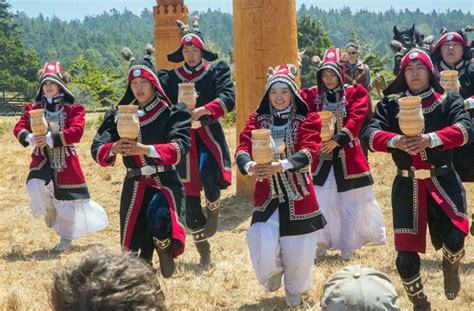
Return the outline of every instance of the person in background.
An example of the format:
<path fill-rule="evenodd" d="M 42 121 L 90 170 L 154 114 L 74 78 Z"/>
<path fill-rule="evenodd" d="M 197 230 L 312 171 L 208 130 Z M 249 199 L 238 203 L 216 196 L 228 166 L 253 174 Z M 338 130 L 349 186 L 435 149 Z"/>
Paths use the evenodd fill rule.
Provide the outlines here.
<path fill-rule="evenodd" d="M 359 84 L 345 86 L 344 66 L 341 50 L 334 48 L 330 48 L 325 52 L 322 65 L 317 73 L 318 86 L 307 89 L 302 89 L 301 94 L 310 107 L 310 111 L 328 111 L 332 113 L 335 121 L 334 134 L 330 140 L 323 142 L 318 156 L 314 158 L 313 182 L 315 187 L 316 196 L 328 224 L 324 229 L 317 232 L 317 244 L 316 257 L 324 257 L 330 248 L 340 250 L 342 259 L 351 260 L 354 251 L 365 245 L 379 245 L 387 243 L 383 216 L 375 198 L 373 186 L 373 180 L 368 163 L 363 153 L 358 136 L 368 108 L 368 94 L 365 88 Z"/>
<path fill-rule="evenodd" d="M 235 91 L 231 76 L 231 70 L 225 61 L 210 63 L 217 60 L 218 55 L 208 50 L 199 28 L 199 19 L 195 16 L 192 30 L 178 20 L 178 24 L 183 32 L 183 36 L 178 50 L 168 56 L 169 62 L 180 63 L 184 61 L 183 65 L 173 70 L 163 70 L 159 72 L 159 78 L 165 92 L 173 104 L 178 103 L 179 83 L 194 83 L 197 96 L 196 107 L 192 112 L 194 124 L 199 124 L 198 128 L 191 128 L 191 149 L 187 156 L 183 158 L 177 167 L 186 190 L 186 205 L 185 214 L 187 227 L 191 230 L 195 244 L 200 256 L 199 269 L 204 272 L 210 268 L 211 260 L 211 246 L 208 239 L 216 233 L 219 219 L 221 190 L 225 189 L 231 185 L 232 177 L 230 154 L 225 135 L 219 120 L 226 114 L 234 110 L 235 102 Z M 201 190 L 204 190 L 206 215 L 201 204 Z"/>
<path fill-rule="evenodd" d="M 84 174 L 81 166 L 75 144 L 80 142 L 84 132 L 85 124 L 85 108 L 77 102 L 67 86 L 68 79 L 59 62 L 47 62 L 44 67 L 39 73 L 40 82 L 35 98 L 36 102 L 26 104 L 20 119 L 16 124 L 13 130 L 15 136 L 23 146 L 32 148 L 30 167 L 26 185 L 27 191 L 30 198 L 30 206 L 33 216 L 44 216 L 47 227 L 53 228 L 61 238 L 55 250 L 59 252 L 68 251 L 71 247 L 71 241 L 87 234 L 103 230 L 108 224 L 108 218 L 102 207 L 91 199 Z M 31 112 L 37 109 L 44 109 L 43 115 L 48 124 L 47 134 L 43 136 L 33 134 L 31 126 Z"/>
<path fill-rule="evenodd" d="M 443 249 L 442 269 L 444 278 L 444 291 L 448 300 L 457 298 L 461 284 L 459 273 L 460 262 L 464 255 L 464 240 L 469 231 L 465 190 L 453 165 L 453 149 L 466 144 L 470 140 L 472 131 L 469 115 L 464 108 L 463 99 L 459 94 L 451 91 L 445 94 L 435 75 L 435 70 L 428 53 L 420 49 L 412 49 L 402 59 L 399 75 L 384 91 L 385 96 L 402 93 L 399 98 L 393 99 L 386 97 L 377 105 L 373 119 L 364 131 L 363 136 L 372 151 L 390 153 L 397 168 L 397 172 L 392 189 L 392 207 L 395 242 L 395 248 L 397 252 L 396 266 L 408 296 L 415 310 L 431 310 L 431 305 L 424 291 L 420 273 L 420 253 L 426 253 L 426 233 L 428 225 L 432 243 L 436 250 Z M 409 137 L 402 133 L 399 124 L 399 99 L 406 96 L 420 96 L 425 128 L 419 136 Z"/>
<path fill-rule="evenodd" d="M 120 137 L 117 128 L 118 110 L 114 109 L 106 112 L 104 119 L 95 136 L 91 148 L 93 158 L 102 167 L 113 166 L 120 154 L 127 170 L 120 199 L 120 221 L 121 243 L 124 248 L 137 253 L 139 257 L 151 264 L 154 250 L 157 251 L 160 262 L 160 267 L 163 277 L 168 278 L 172 276 L 175 270 L 175 258 L 182 254 L 185 248 L 185 228 L 179 221 L 177 211 L 184 207 L 184 189 L 175 166 L 186 156 L 190 146 L 191 113 L 184 103 L 171 105 L 160 84 L 151 61 L 154 48 L 147 45 L 147 53 L 143 59 L 135 59 L 129 49 L 124 49 L 122 53 L 126 60 L 131 61 L 127 74 L 128 86 L 123 98 L 118 105 L 136 105 L 138 110 L 139 134 L 135 140 Z"/>
<path fill-rule="evenodd" d="M 85 310 L 97 310 L 108 311 L 117 310 L 121 311 L 130 310 L 148 310 L 157 311 L 166 310 L 164 303 L 164 294 L 152 268 L 143 261 L 130 253 L 122 252 L 114 252 L 107 249 L 96 247 L 83 256 L 78 263 L 69 264 L 54 274 L 50 294 L 51 305 L 54 311 Z"/>
<path fill-rule="evenodd" d="M 280 288 L 283 276 L 287 307 L 296 307 L 302 304 L 301 294 L 312 289 L 312 271 L 316 241 L 316 234 L 326 223 L 317 203 L 311 179 L 311 166 L 320 146 L 321 140 L 320 136 L 321 122 L 318 114 L 310 113 L 307 105 L 298 93 L 298 88 L 294 80 L 298 70 L 294 65 L 290 64 L 270 68 L 267 77 L 267 83 L 264 95 L 255 113 L 251 114 L 246 126 L 240 134 L 239 144 L 236 149 L 235 158 L 241 174 L 257 176 L 254 197 L 254 208 L 251 224 L 247 234 L 247 242 L 252 263 L 259 283 L 263 285 L 267 291 L 275 291 Z M 273 161 L 267 164 L 258 164 L 253 160 L 252 131 L 256 129 L 269 129 L 275 145 Z"/>

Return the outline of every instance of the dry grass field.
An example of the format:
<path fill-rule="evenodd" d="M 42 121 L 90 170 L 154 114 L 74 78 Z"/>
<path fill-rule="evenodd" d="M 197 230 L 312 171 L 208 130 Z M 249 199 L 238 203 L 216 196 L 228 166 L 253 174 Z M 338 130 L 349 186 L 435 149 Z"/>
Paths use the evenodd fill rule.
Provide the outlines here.
<path fill-rule="evenodd" d="M 0 171 L 2 175 L 0 183 L 0 310 L 49 310 L 48 289 L 51 284 L 53 272 L 61 268 L 65 263 L 77 261 L 91 246 L 102 245 L 112 249 L 119 250 L 119 216 L 118 205 L 124 171 L 121 164 L 111 168 L 100 168 L 91 158 L 89 150 L 91 141 L 99 122 L 99 115 L 88 115 L 87 132 L 78 146 L 82 164 L 87 177 L 92 198 L 101 204 L 109 214 L 110 226 L 103 231 L 74 241 L 74 248 L 69 252 L 58 256 L 51 251 L 58 239 L 54 232 L 46 228 L 43 219 L 35 219 L 30 214 L 25 186 L 30 149 L 21 147 L 15 140 L 11 131 L 16 118 L 4 117 L 0 118 L 0 139 L 1 153 Z M 234 186 L 224 192 L 222 216 L 218 233 L 212 238 L 213 264 L 210 271 L 200 275 L 197 266 L 198 257 L 190 235 L 187 239 L 187 249 L 178 262 L 177 270 L 173 278 L 161 281 L 166 293 L 166 303 L 170 310 L 284 310 L 285 306 L 283 288 L 273 293 L 265 293 L 256 280 L 245 243 L 245 235 L 249 224 L 252 206 L 250 200 L 236 197 Z M 362 249 L 356 252 L 354 257 L 349 263 L 374 267 L 388 274 L 394 283 L 401 297 L 400 301 L 403 309 L 410 309 L 410 304 L 400 282 L 394 263 L 395 256 L 390 206 L 390 187 L 395 172 L 390 156 L 385 154 L 372 154 L 370 160 L 375 180 L 376 195 L 385 217 L 389 245 Z M 422 256 L 422 275 L 427 293 L 435 310 L 474 310 L 474 250 L 473 237 L 466 239 L 466 256 L 462 264 L 462 289 L 457 299 L 451 302 L 445 298 L 442 285 L 443 280 L 440 268 L 442 254 L 429 248 L 427 254 Z M 306 295 L 306 309 L 318 310 L 324 281 L 334 272 L 345 265 L 336 252 L 329 252 L 329 256 L 323 260 L 315 262 L 313 276 L 313 290 Z M 470 211 L 474 211 L 474 185 L 467 185 Z M 230 146 L 235 149 L 235 129 L 227 129 Z"/>

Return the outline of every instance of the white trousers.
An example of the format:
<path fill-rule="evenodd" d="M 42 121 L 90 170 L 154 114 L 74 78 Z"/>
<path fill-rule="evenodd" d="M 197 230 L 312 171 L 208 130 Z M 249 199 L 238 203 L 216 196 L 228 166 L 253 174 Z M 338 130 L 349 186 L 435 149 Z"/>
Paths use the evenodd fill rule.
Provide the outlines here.
<path fill-rule="evenodd" d="M 61 201 L 54 198 L 54 187 L 52 181 L 46 186 L 44 181 L 39 179 L 32 179 L 27 182 L 27 191 L 31 199 L 30 206 L 33 216 L 37 217 L 46 215 L 46 208 L 54 208 L 57 214 L 55 223 L 53 227 L 60 237 L 70 240 L 76 239 L 87 234 L 99 231 L 108 226 L 108 218 L 103 208 L 97 203 L 89 199 Z"/>
<path fill-rule="evenodd" d="M 316 232 L 301 235 L 280 237 L 279 228 L 279 214 L 277 209 L 265 223 L 256 223 L 251 226 L 247 233 L 247 241 L 251 260 L 259 283 L 262 284 L 268 291 L 267 282 L 273 276 L 279 274 L 284 276 L 284 285 L 286 290 L 293 295 L 299 295 L 312 289 L 312 270 L 314 259 L 316 240 Z"/>

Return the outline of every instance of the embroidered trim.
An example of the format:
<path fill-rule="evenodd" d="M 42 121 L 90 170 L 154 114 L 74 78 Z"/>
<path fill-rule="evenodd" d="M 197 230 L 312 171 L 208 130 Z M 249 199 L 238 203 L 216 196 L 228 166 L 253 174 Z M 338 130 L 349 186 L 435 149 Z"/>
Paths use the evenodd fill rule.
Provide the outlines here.
<path fill-rule="evenodd" d="M 171 144 L 176 148 L 177 156 L 177 161 L 173 164 L 178 164 L 181 160 L 181 150 L 179 146 L 176 142 L 172 142 Z"/>
<path fill-rule="evenodd" d="M 186 161 L 185 165 L 186 175 L 183 179 L 182 177 L 181 180 L 183 183 L 187 183 L 191 182 L 191 168 L 190 161 L 191 163 L 190 156 L 190 152 L 188 152 L 186 156 Z"/>
<path fill-rule="evenodd" d="M 434 176 L 431 178 L 436 188 L 440 193 L 443 198 L 451 207 L 457 216 L 462 217 L 460 218 L 468 219 L 468 215 L 463 213 L 459 211 L 456 205 L 449 196 L 439 182 L 438 178 L 435 176 Z"/>
<path fill-rule="evenodd" d="M 353 135 L 351 131 L 345 127 L 341 128 L 340 132 L 346 133 L 349 137 L 351 142 L 352 141 L 354 140 L 354 139 Z"/>
<path fill-rule="evenodd" d="M 450 250 L 443 244 L 443 255 L 446 260 L 452 264 L 453 264 L 459 261 L 464 257 L 465 253 L 465 252 L 464 248 L 463 248 L 456 252 L 454 252 Z"/>
<path fill-rule="evenodd" d="M 223 109 L 225 115 L 226 114 L 229 112 L 227 108 L 227 107 L 222 99 L 218 98 L 216 98 L 216 100 L 222 109 Z"/>
<path fill-rule="evenodd" d="M 355 179 L 371 175 L 369 170 L 365 172 L 354 174 L 348 174 L 346 162 L 346 158 L 344 149 L 341 149 L 339 155 L 341 159 L 341 163 L 343 168 L 344 178 L 347 179 Z"/>
<path fill-rule="evenodd" d="M 422 108 L 423 113 L 425 114 L 430 113 L 436 109 L 446 98 L 446 95 L 443 95 L 430 106 L 426 108 Z M 398 104 L 398 99 L 397 102 Z"/>
<path fill-rule="evenodd" d="M 151 123 L 157 119 L 161 113 L 163 113 L 167 107 L 167 106 L 163 104 L 162 107 L 159 108 L 153 116 L 145 120 L 140 122 L 140 127 L 147 125 Z"/>
<path fill-rule="evenodd" d="M 414 234 L 416 235 L 418 231 L 418 215 L 419 209 L 418 198 L 419 192 L 417 180 L 413 178 L 412 180 L 413 190 L 412 194 L 413 202 L 412 206 L 413 208 L 413 228 L 394 228 L 394 233 L 403 233 Z"/>
<path fill-rule="evenodd" d="M 434 92 L 433 88 L 429 88 L 428 90 L 422 93 L 414 95 L 408 90 L 406 91 L 406 95 L 409 96 L 418 96 L 422 98 L 420 99 L 425 99 L 433 95 L 434 93 Z"/>
<path fill-rule="evenodd" d="M 175 69 L 174 71 L 178 78 L 184 82 L 189 83 L 194 83 L 199 81 L 203 79 L 207 74 L 210 70 L 211 66 L 208 66 L 206 69 L 206 66 L 200 75 L 189 80 L 185 77 L 179 72 L 179 68 Z"/>
<path fill-rule="evenodd" d="M 87 187 L 87 183 L 82 183 L 84 184 L 79 184 L 63 185 L 57 185 L 57 188 L 62 189 L 70 189 L 81 188 L 85 188 Z"/>
<path fill-rule="evenodd" d="M 303 220 L 311 218 L 313 218 L 322 214 L 322 212 L 321 210 L 317 210 L 308 214 L 296 215 L 295 211 L 294 200 L 289 200 L 290 218 L 290 220 Z"/>
<path fill-rule="evenodd" d="M 30 169 L 30 173 L 32 171 L 36 171 L 41 170 L 42 167 L 46 164 L 48 160 L 47 159 L 43 159 L 42 163 L 41 161 L 40 163 L 37 167 L 33 168 Z"/>
<path fill-rule="evenodd" d="M 313 161 L 313 158 L 310 151 L 304 148 L 300 150 L 298 151 L 300 152 L 302 152 L 307 156 L 309 163 L 310 166 Z"/>
<path fill-rule="evenodd" d="M 231 167 L 226 167 L 224 163 L 224 160 L 223 153 L 220 146 L 215 139 L 211 132 L 209 128 L 209 126 L 204 126 L 205 129 L 208 135 L 218 150 L 220 156 L 223 169 L 227 171 L 231 171 Z"/>
<path fill-rule="evenodd" d="M 463 135 L 463 143 L 460 145 L 463 146 L 468 143 L 469 139 L 469 134 L 464 125 L 460 123 L 457 123 L 453 125 L 457 127 L 458 127 L 462 133 Z"/>
<path fill-rule="evenodd" d="M 63 131 L 60 131 L 59 133 L 60 139 L 63 145 L 63 146 L 67 146 L 67 145 L 64 135 Z"/>
<path fill-rule="evenodd" d="M 134 184 L 133 192 L 132 196 L 127 213 L 124 226 L 123 233 L 123 238 L 121 243 L 124 247 L 125 246 L 124 243 L 126 236 L 127 231 L 128 229 L 129 219 L 136 201 L 138 186 L 139 181 L 135 181 Z"/>
<path fill-rule="evenodd" d="M 369 142 L 369 149 L 373 152 L 375 152 L 376 151 L 373 145 L 375 136 L 380 132 L 382 131 L 380 130 L 376 130 L 370 135 Z"/>

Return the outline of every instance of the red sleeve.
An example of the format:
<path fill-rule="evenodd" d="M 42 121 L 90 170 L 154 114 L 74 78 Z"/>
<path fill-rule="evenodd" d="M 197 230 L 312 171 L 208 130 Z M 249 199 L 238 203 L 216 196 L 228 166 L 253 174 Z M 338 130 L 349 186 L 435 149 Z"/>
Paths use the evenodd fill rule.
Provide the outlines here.
<path fill-rule="evenodd" d="M 171 142 L 173 143 L 160 144 L 152 145 L 160 156 L 160 160 L 158 162 L 161 164 L 175 165 L 179 163 L 181 160 L 181 156 L 183 152 L 180 149 L 179 145 L 177 143 Z"/>
<path fill-rule="evenodd" d="M 30 116 L 29 111 L 33 109 L 33 104 L 29 103 L 24 106 L 24 108 L 22 114 L 19 121 L 16 123 L 13 129 L 13 133 L 14 135 L 23 146 L 28 146 L 28 142 L 25 140 L 27 136 L 27 135 L 31 133 L 30 122 Z"/>
<path fill-rule="evenodd" d="M 58 147 L 66 145 L 69 145 L 80 142 L 81 139 L 84 132 L 85 124 L 85 110 L 83 106 L 79 104 L 73 104 L 70 109 L 67 116 L 66 126 L 63 130 L 56 134 L 52 134 L 53 142 L 53 147 Z"/>
<path fill-rule="evenodd" d="M 375 130 L 377 131 L 373 131 L 369 139 L 369 146 L 370 150 L 380 152 L 389 152 L 388 143 L 389 140 L 398 135 L 398 134 L 391 132 L 380 130 Z"/>
<path fill-rule="evenodd" d="M 205 108 L 211 112 L 212 119 L 215 120 L 219 119 L 221 117 L 228 112 L 226 107 L 224 103 L 221 99 L 218 98 L 204 105 Z"/>
<path fill-rule="evenodd" d="M 317 113 L 309 113 L 299 131 L 298 138 L 298 152 L 303 151 L 308 158 L 308 163 L 312 165 L 316 162 L 312 160 L 316 158 L 322 142 L 320 135 L 322 125 L 320 117 Z M 313 172 L 316 168 L 315 167 L 311 169 Z"/>
<path fill-rule="evenodd" d="M 300 94 L 300 95 L 307 104 L 310 110 L 310 112 L 317 112 L 317 108 L 315 104 L 316 96 L 318 94 L 318 90 L 316 87 L 312 87 L 310 88 L 305 88 L 301 89 Z"/>
<path fill-rule="evenodd" d="M 114 156 L 109 157 L 110 152 L 114 143 L 115 142 L 111 142 L 101 146 L 97 154 L 97 158 L 96 159 L 99 164 L 100 165 L 104 167 L 111 166 L 115 164 L 116 159 L 116 155 Z"/>
<path fill-rule="evenodd" d="M 348 103 L 347 117 L 346 118 L 341 132 L 345 132 L 349 137 L 351 142 L 355 137 L 358 137 L 360 131 L 366 115 L 368 108 L 368 101 L 369 99 L 367 91 L 361 84 L 354 84 L 354 85 L 346 89 L 346 95 Z"/>
<path fill-rule="evenodd" d="M 442 150 L 446 150 L 455 148 L 464 145 L 469 142 L 469 137 L 468 130 L 460 123 L 459 123 L 446 127 L 441 130 L 435 131 L 435 132 L 444 144 L 441 146 Z"/>
<path fill-rule="evenodd" d="M 256 125 L 256 121 L 257 115 L 253 112 L 249 117 L 245 127 L 239 136 L 239 144 L 236 149 L 235 156 L 236 160 L 239 155 L 239 154 L 244 153 L 250 156 L 251 158 L 252 152 L 252 142 L 251 140 L 252 136 L 251 131 L 257 129 Z"/>

